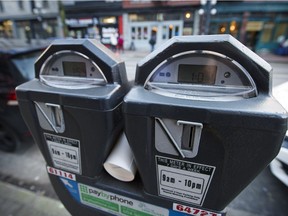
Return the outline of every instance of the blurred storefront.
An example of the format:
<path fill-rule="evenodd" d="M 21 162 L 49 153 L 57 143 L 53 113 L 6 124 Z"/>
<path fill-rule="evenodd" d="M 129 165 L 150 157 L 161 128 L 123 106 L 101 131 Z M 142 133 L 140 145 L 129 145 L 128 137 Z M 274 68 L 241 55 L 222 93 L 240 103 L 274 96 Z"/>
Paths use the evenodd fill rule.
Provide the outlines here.
<path fill-rule="evenodd" d="M 194 27 L 195 12 L 197 11 L 199 5 L 199 1 L 123 1 L 123 13 L 124 11 L 123 19 L 125 36 L 124 34 L 125 47 L 128 48 L 144 49 L 149 50 L 150 48 L 149 41 L 152 35 L 156 35 L 156 47 L 174 36 L 188 35 L 195 34 Z"/>
<path fill-rule="evenodd" d="M 167 1 L 129 0 L 127 1 L 62 1 L 66 15 L 66 22 L 69 32 L 69 36 L 76 38 L 97 38 L 103 43 L 109 45 L 110 37 L 115 31 L 119 35 L 123 34 L 125 49 L 150 49 L 149 41 L 152 34 L 156 35 L 156 47 L 168 40 L 170 38 L 177 35 L 210 34 L 230 34 L 255 51 L 266 49 L 272 51 L 279 46 L 279 37 L 288 38 L 288 6 L 287 2 L 281 1 L 253 1 L 249 0 L 237 1 L 218 1 L 214 0 L 180 1 Z"/>
<path fill-rule="evenodd" d="M 104 44 L 109 45 L 111 35 L 115 33 L 119 34 L 119 35 L 123 33 L 122 10 L 122 2 L 120 1 L 113 2 L 105 1 L 75 1 L 67 2 L 63 1 L 66 19 L 66 23 L 68 30 L 68 36 L 75 38 L 95 38 L 99 40 Z"/>
<path fill-rule="evenodd" d="M 29 43 L 34 39 L 48 39 L 57 37 L 61 36 L 61 29 L 58 24 L 59 20 L 58 19 L 58 1 L 51 2 L 43 0 L 36 1 L 0 1 L 0 37 L 8 39 L 16 39 L 25 41 Z"/>
<path fill-rule="evenodd" d="M 211 19 L 209 31 L 209 34 L 231 34 L 254 51 L 267 50 L 274 51 L 279 45 L 278 40 L 280 36 L 288 37 L 288 2 L 266 2 L 245 1 L 237 2 L 223 2 L 219 1 L 215 6 L 217 12 Z"/>
<path fill-rule="evenodd" d="M 164 42 L 175 35 L 189 35 L 193 33 L 194 17 L 194 11 L 196 11 L 200 1 L 130 1 L 73 1 L 73 4 L 63 2 L 66 15 L 66 22 L 69 32 L 69 36 L 77 38 L 81 38 L 85 37 L 98 39 L 103 43 L 109 45 L 110 41 L 110 37 L 115 31 L 119 35 L 123 35 L 124 41 L 124 48 L 127 49 L 133 47 L 137 49 L 150 49 L 149 40 L 153 31 L 157 35 L 156 45 Z M 83 23 L 83 20 L 90 20 L 85 23 Z"/>

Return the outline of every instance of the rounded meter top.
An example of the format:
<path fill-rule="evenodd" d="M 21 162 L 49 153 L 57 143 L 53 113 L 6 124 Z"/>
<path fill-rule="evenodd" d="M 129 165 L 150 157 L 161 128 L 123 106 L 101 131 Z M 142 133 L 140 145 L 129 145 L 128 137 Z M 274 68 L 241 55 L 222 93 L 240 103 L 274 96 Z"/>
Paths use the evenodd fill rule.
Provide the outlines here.
<path fill-rule="evenodd" d="M 53 42 L 44 52 L 39 58 L 35 64 L 36 77 L 41 79 L 39 80 L 49 86 L 58 88 L 75 89 L 82 89 L 95 87 L 113 83 L 121 84 L 127 82 L 127 80 L 124 63 L 107 48 L 96 40 L 79 39 L 65 40 L 61 39 Z"/>
<path fill-rule="evenodd" d="M 271 82 L 270 73 L 272 69 L 270 65 L 230 35 L 210 35 L 206 36 L 190 36 L 174 37 L 161 47 L 150 54 L 137 65 L 135 83 L 139 85 L 143 85 L 145 89 L 152 92 L 170 97 L 189 99 L 206 100 L 235 100 L 254 97 L 263 92 L 270 93 L 271 87 Z"/>

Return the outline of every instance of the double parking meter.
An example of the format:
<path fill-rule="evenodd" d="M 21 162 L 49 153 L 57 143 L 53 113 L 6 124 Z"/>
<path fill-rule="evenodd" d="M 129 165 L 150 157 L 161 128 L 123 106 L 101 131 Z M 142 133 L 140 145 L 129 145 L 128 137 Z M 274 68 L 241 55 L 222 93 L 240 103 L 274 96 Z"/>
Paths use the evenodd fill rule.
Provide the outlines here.
<path fill-rule="evenodd" d="M 135 85 L 131 90 L 128 83 L 124 63 L 105 47 L 99 43 L 92 40 L 59 40 L 52 43 L 35 63 L 36 78 L 16 88 L 16 92 L 22 114 L 47 163 L 47 171 L 52 184 L 61 201 L 72 215 L 119 215 L 138 216 L 225 215 L 224 209 L 233 198 L 238 195 L 273 158 L 277 155 L 287 128 L 287 113 L 271 95 L 271 66 L 229 35 L 214 36 L 175 37 L 138 63 L 136 71 Z M 136 166 L 138 171 L 135 176 Z"/>

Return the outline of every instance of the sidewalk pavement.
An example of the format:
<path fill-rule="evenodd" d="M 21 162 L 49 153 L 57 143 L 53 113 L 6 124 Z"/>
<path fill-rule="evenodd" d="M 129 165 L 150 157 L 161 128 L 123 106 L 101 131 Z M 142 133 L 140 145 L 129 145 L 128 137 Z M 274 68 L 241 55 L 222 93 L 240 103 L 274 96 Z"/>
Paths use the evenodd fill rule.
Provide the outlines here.
<path fill-rule="evenodd" d="M 288 64 L 288 56 L 282 56 L 271 53 L 266 52 L 264 53 L 258 53 L 259 56 L 265 60 L 270 63 L 283 63 Z"/>
<path fill-rule="evenodd" d="M 39 194 L 34 193 L 25 189 L 6 183 L 0 181 L 0 215 L 3 216 L 68 216 L 70 215 L 60 201 L 46 197 Z"/>

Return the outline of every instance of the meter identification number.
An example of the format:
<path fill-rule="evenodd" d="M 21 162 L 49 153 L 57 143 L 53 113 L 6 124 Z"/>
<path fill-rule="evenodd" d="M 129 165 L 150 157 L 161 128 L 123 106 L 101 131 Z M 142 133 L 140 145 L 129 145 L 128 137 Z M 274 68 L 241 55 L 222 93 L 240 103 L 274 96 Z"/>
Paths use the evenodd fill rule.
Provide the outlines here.
<path fill-rule="evenodd" d="M 212 212 L 200 209 L 187 206 L 181 204 L 173 203 L 173 210 L 187 214 L 195 216 L 222 216 L 223 214 Z"/>
<path fill-rule="evenodd" d="M 179 173 L 163 170 L 161 170 L 161 182 L 160 180 L 161 185 L 162 185 L 178 189 L 186 191 L 188 190 L 188 191 L 199 194 L 202 194 L 203 191 L 204 179 L 198 178 L 193 176 L 185 175 Z"/>
<path fill-rule="evenodd" d="M 48 166 L 47 167 L 47 172 L 49 173 L 57 176 L 66 178 L 71 180 L 76 181 L 76 176 L 74 174 L 58 169 Z"/>

